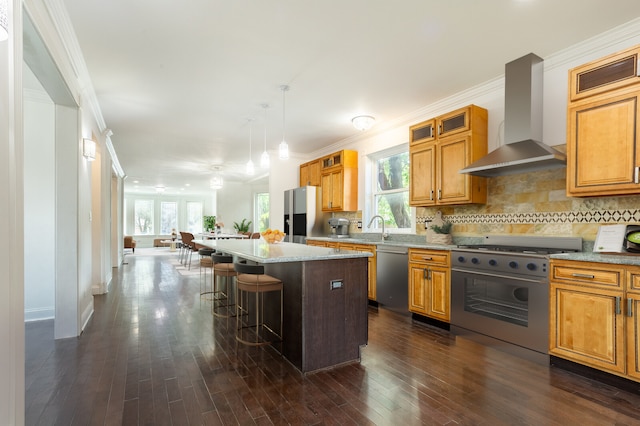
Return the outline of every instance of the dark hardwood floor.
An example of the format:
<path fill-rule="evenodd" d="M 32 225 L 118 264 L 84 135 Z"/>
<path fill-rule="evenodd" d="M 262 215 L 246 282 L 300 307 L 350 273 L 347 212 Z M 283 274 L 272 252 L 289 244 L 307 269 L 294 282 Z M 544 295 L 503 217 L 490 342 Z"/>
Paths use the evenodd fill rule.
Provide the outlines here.
<path fill-rule="evenodd" d="M 555 368 L 544 366 L 455 337 L 443 331 L 382 310 L 369 310 L 369 343 L 362 351 L 362 361 L 303 376 L 271 348 L 249 348 L 237 345 L 233 336 L 233 321 L 212 317 L 208 304 L 199 300 L 199 274 L 179 274 L 168 256 L 146 255 L 140 249 L 136 255 L 126 255 L 126 263 L 115 274 L 111 293 L 95 297 L 95 313 L 81 337 L 54 341 L 52 321 L 26 324 L 26 425 L 118 425 L 281 424 L 414 425 L 419 424 L 526 425 L 640 425 L 640 396 Z"/>

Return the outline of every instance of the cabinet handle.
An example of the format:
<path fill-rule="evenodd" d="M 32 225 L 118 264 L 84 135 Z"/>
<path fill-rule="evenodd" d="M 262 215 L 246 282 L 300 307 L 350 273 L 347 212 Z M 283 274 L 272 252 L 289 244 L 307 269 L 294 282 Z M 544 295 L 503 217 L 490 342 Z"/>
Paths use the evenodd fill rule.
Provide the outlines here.
<path fill-rule="evenodd" d="M 434 199 L 434 192 L 432 189 L 430 195 L 430 200 L 433 201 Z"/>
<path fill-rule="evenodd" d="M 423 268 L 423 279 L 426 280 L 427 280 L 427 269 L 425 268 Z"/>
<path fill-rule="evenodd" d="M 430 261 L 434 259 L 431 257 L 423 256 L 423 259 L 427 261 Z"/>
<path fill-rule="evenodd" d="M 441 135 L 442 133 L 442 125 L 440 125 L 442 124 L 438 125 L 438 135 Z"/>
<path fill-rule="evenodd" d="M 438 200 L 442 200 L 442 190 L 440 189 L 438 189 Z"/>
<path fill-rule="evenodd" d="M 633 315 L 633 299 L 631 298 L 627 298 L 627 315 L 628 317 L 632 317 Z"/>
<path fill-rule="evenodd" d="M 616 296 L 615 299 L 615 314 L 617 315 L 621 314 L 621 298 L 620 296 Z"/>
<path fill-rule="evenodd" d="M 431 278 L 431 270 L 429 269 L 427 269 L 427 278 L 430 282 Z"/>
<path fill-rule="evenodd" d="M 581 278 L 594 279 L 595 277 L 595 276 L 590 274 L 572 273 L 572 276 L 577 278 Z"/>
<path fill-rule="evenodd" d="M 430 138 L 433 138 L 434 136 L 434 128 L 432 125 L 430 128 Z"/>
<path fill-rule="evenodd" d="M 640 170 L 640 166 L 635 168 L 634 178 L 634 182 L 637 184 L 640 183 L 639 178 Z"/>

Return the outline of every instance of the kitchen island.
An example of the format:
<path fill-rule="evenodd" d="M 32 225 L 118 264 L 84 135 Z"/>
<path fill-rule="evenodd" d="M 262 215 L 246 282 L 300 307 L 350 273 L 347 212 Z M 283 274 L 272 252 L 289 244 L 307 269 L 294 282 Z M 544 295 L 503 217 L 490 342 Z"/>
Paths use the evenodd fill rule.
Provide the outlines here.
<path fill-rule="evenodd" d="M 266 273 L 283 281 L 284 290 L 282 354 L 295 366 L 305 373 L 360 359 L 360 348 L 367 343 L 368 334 L 367 313 L 368 306 L 367 289 L 368 272 L 367 268 L 369 253 L 288 243 L 269 244 L 261 240 L 198 240 L 197 243 L 234 256 L 234 260 L 245 260 L 263 265 Z M 266 314 L 270 314 L 269 320 L 278 317 L 279 299 L 266 303 L 270 308 Z"/>

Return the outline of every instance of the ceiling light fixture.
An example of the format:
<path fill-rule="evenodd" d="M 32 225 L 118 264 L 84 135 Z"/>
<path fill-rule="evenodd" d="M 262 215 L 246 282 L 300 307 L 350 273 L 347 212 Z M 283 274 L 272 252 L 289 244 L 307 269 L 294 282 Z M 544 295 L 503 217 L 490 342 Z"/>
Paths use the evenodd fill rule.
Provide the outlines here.
<path fill-rule="evenodd" d="M 285 94 L 289 89 L 289 85 L 283 85 L 279 87 L 282 91 L 283 95 L 283 136 L 282 140 L 279 145 L 279 159 L 285 160 L 289 158 L 289 148 L 285 138 Z"/>
<path fill-rule="evenodd" d="M 210 181 L 210 188 L 216 190 L 221 189 L 223 185 L 223 179 L 221 174 L 219 170 L 220 169 L 219 167 L 215 167 L 215 171 Z"/>
<path fill-rule="evenodd" d="M 372 116 L 366 115 L 359 115 L 361 116 L 357 116 L 352 119 L 352 123 L 356 129 L 363 131 L 369 130 L 374 124 L 376 119 Z"/>
<path fill-rule="evenodd" d="M 261 168 L 269 168 L 270 164 L 270 160 L 269 155 L 267 151 L 267 110 L 270 106 L 267 104 L 262 104 L 264 111 L 264 150 L 261 156 Z"/>
<path fill-rule="evenodd" d="M 166 189 L 164 186 L 160 185 L 158 186 L 156 186 L 155 189 L 157 193 L 164 193 Z"/>
<path fill-rule="evenodd" d="M 255 171 L 254 164 L 251 159 L 252 151 L 252 127 L 253 119 L 249 118 L 249 130 L 250 135 L 249 150 L 249 159 L 246 165 L 246 174 L 251 176 L 254 175 Z"/>
<path fill-rule="evenodd" d="M 8 7 L 7 0 L 0 0 L 0 41 L 8 40 Z"/>
<path fill-rule="evenodd" d="M 96 144 L 93 140 L 85 138 L 83 140 L 83 156 L 89 161 L 94 161 L 96 157 Z"/>

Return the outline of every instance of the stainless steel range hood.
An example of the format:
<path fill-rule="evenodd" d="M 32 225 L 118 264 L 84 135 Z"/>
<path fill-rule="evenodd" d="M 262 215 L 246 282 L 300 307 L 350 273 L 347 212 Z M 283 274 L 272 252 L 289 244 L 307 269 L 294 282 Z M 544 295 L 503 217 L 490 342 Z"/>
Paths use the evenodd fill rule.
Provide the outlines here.
<path fill-rule="evenodd" d="M 505 69 L 505 120 L 504 124 L 505 144 L 460 171 L 460 173 L 489 177 L 528 172 L 547 169 L 566 167 L 566 155 L 541 142 L 542 138 L 543 75 L 543 60 L 535 54 L 531 53 L 506 64 Z"/>

